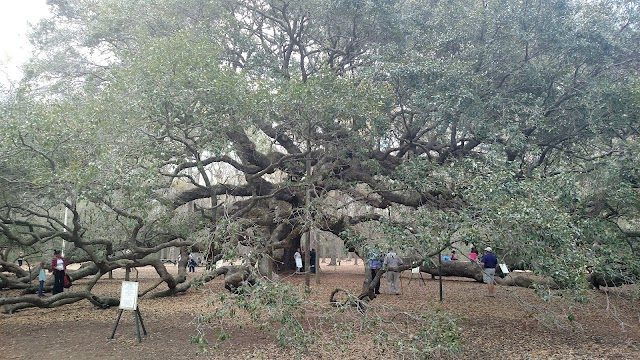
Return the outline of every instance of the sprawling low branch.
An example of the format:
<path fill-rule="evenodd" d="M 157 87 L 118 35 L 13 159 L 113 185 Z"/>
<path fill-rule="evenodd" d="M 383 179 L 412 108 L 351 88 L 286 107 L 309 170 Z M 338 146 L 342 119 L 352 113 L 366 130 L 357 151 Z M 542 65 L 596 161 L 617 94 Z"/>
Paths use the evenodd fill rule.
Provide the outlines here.
<path fill-rule="evenodd" d="M 41 298 L 36 295 L 27 295 L 18 297 L 6 298 L 0 298 L 0 306 L 4 306 L 3 313 L 12 313 L 19 310 L 33 307 L 50 308 L 72 303 L 85 299 L 89 301 L 96 306 L 103 309 L 113 306 L 119 306 L 119 299 L 111 298 L 106 298 L 100 297 L 88 291 L 68 291 L 45 298 Z"/>

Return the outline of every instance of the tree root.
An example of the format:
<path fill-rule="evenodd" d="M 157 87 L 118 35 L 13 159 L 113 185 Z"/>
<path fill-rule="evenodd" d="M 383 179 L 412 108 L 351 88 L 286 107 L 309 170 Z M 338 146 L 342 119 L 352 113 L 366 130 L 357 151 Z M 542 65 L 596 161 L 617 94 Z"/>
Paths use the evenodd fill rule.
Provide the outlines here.
<path fill-rule="evenodd" d="M 195 285 L 206 283 L 221 275 L 225 275 L 225 288 L 232 291 L 239 287 L 240 283 L 250 278 L 250 272 L 249 268 L 241 266 L 224 266 L 211 271 L 205 272 L 202 276 L 194 278 L 188 281 L 182 282 L 166 290 L 149 294 L 148 293 L 165 281 L 161 279 L 160 282 L 145 291 L 141 296 L 146 295 L 146 298 L 151 299 L 170 296 L 185 292 Z"/>
<path fill-rule="evenodd" d="M 344 307 L 349 306 L 356 307 L 360 313 L 364 313 L 367 311 L 369 300 L 368 294 L 364 296 L 361 295 L 357 297 L 349 292 L 348 290 L 341 288 L 337 288 L 333 290 L 330 296 L 329 303 L 334 306 L 339 307 Z M 344 293 L 346 295 L 346 299 L 341 302 L 336 299 L 336 295 L 340 293 Z"/>

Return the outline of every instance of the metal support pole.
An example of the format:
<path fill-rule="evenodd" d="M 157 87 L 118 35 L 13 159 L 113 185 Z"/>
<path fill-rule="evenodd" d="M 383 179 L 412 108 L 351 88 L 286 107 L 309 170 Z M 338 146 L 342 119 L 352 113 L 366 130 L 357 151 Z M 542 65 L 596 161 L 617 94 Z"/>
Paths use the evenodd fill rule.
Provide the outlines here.
<path fill-rule="evenodd" d="M 137 311 L 134 311 L 134 315 L 136 324 L 136 328 L 138 343 L 141 343 L 141 337 L 140 326 L 139 322 L 140 323 Z"/>
<path fill-rule="evenodd" d="M 148 335 L 148 334 L 145 327 L 141 313 L 138 306 L 135 311 L 136 311 L 138 317 L 140 321 L 140 323 L 142 327 L 143 333 L 144 335 Z"/>
<path fill-rule="evenodd" d="M 116 331 L 116 329 L 119 323 L 121 316 L 123 312 L 123 310 L 121 309 L 119 309 L 117 319 L 115 324 L 110 338 L 113 339 Z"/>
<path fill-rule="evenodd" d="M 441 251 L 439 254 L 438 277 L 439 275 L 439 299 L 441 303 L 443 300 L 443 288 L 441 271 L 442 269 L 442 260 Z"/>

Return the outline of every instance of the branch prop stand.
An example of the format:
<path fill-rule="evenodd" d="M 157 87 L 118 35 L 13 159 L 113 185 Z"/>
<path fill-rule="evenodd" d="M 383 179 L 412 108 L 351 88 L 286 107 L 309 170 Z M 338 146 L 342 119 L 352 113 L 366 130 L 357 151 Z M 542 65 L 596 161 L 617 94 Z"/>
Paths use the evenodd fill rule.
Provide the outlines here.
<path fill-rule="evenodd" d="M 442 274 L 442 255 L 440 251 L 439 256 L 438 267 L 439 287 L 439 301 L 442 302 L 443 300 L 443 293 Z"/>

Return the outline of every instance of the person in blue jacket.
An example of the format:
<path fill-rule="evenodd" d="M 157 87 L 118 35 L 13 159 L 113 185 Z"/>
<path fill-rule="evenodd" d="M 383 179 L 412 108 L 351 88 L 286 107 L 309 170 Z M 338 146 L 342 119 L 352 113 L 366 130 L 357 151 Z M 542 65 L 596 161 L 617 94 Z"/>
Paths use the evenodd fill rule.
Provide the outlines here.
<path fill-rule="evenodd" d="M 378 271 L 382 268 L 383 259 L 380 251 L 377 246 L 370 250 L 368 263 L 370 270 L 371 280 L 374 281 Z M 378 279 L 375 284 L 374 289 L 374 293 L 379 296 L 380 292 L 380 280 Z"/>

